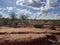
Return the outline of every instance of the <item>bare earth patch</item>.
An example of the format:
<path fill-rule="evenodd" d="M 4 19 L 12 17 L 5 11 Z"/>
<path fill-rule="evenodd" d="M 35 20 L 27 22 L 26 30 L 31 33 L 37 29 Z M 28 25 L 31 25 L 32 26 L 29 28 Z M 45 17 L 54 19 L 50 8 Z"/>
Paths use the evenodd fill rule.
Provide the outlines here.
<path fill-rule="evenodd" d="M 40 40 L 40 38 L 45 38 L 47 35 L 51 35 L 54 34 L 58 38 L 58 40 L 60 40 L 60 35 L 56 35 L 55 33 L 59 33 L 60 34 L 60 31 L 49 30 L 49 29 L 37 29 L 37 28 L 10 28 L 10 27 L 0 27 L 0 42 L 6 41 L 7 40 L 7 41 L 11 41 L 14 42 L 14 41 L 21 42 L 21 41 L 31 41 L 31 40 L 39 39 Z M 35 41 L 33 41 L 35 43 Z M 45 40 L 45 39 L 42 39 Z M 2 44 L 5 45 L 5 44 Z M 10 43 L 8 42 L 8 43 Z M 4 42 L 5 43 L 5 42 Z M 8 44 L 7 44 L 8 45 Z M 15 45 L 15 44 L 14 44 Z M 33 45 L 33 44 L 32 44 Z"/>

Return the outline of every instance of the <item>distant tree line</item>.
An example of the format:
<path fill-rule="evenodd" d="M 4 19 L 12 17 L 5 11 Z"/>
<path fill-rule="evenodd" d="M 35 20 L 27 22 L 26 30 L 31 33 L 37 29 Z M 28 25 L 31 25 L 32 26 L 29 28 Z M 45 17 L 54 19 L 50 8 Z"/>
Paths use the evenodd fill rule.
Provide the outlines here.
<path fill-rule="evenodd" d="M 23 22 L 21 23 L 25 23 L 23 24 L 27 26 L 28 24 L 28 15 L 20 15 L 18 19 L 17 17 L 18 16 L 14 13 L 16 12 L 12 12 L 11 14 L 10 12 L 9 18 L 3 18 L 2 14 L 0 14 L 0 26 L 6 26 L 13 27 L 17 27 L 18 23 L 18 20 L 21 21 Z"/>
<path fill-rule="evenodd" d="M 14 27 L 18 27 L 18 22 L 21 21 L 25 26 L 29 26 L 29 16 L 27 15 L 23 15 L 25 14 L 20 15 L 18 19 L 17 16 L 18 15 L 14 12 L 13 12 L 9 14 L 9 18 L 5 18 L 1 15 L 3 14 L 0 14 L 0 26 L 5 26 Z M 55 29 L 54 25 L 57 24 L 59 24 L 60 27 L 60 20 L 56 21 L 57 20 L 42 20 L 45 21 L 46 24 L 48 21 L 51 21 L 55 23 L 51 26 L 51 29 Z M 43 25 L 41 24 L 35 24 L 34 27 L 37 28 L 43 28 Z M 33 20 L 32 18 L 32 21 L 35 21 L 35 19 Z M 40 19 L 40 21 L 41 21 L 41 20 Z"/>

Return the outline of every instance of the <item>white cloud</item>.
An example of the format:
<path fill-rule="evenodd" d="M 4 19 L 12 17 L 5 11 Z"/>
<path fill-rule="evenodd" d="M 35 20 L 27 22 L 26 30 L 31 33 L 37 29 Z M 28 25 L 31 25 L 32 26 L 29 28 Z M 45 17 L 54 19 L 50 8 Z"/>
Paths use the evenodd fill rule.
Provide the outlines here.
<path fill-rule="evenodd" d="M 1 11 L 0 14 L 3 14 Z"/>
<path fill-rule="evenodd" d="M 19 9 L 18 8 L 16 13 L 18 17 L 21 15 L 25 15 L 29 16 L 33 13 L 28 10 L 24 9 L 25 10 Z"/>
<path fill-rule="evenodd" d="M 44 7 L 42 6 L 41 5 L 40 12 L 41 10 L 40 15 L 50 12 L 49 11 L 50 9 L 54 9 L 59 7 L 60 5 L 58 3 L 57 5 L 57 0 L 47 0 L 47 1 Z"/>
<path fill-rule="evenodd" d="M 52 12 L 48 12 L 47 14 L 40 15 L 40 13 L 39 12 L 35 13 L 32 17 L 31 15 L 31 18 L 36 19 L 56 19 L 54 20 L 59 19 L 60 19 L 60 15 L 57 13 Z"/>
<path fill-rule="evenodd" d="M 0 7 L 0 11 L 3 12 L 7 9 L 5 8 Z"/>
<path fill-rule="evenodd" d="M 13 10 L 14 9 L 16 8 L 14 7 L 10 7 L 12 6 L 8 7 L 2 8 L 4 7 L 0 8 L 0 12 L 1 11 L 3 12 L 7 10 L 9 12 Z"/>
<path fill-rule="evenodd" d="M 38 12 L 34 13 L 31 17 L 31 19 L 36 19 L 40 18 L 40 12 Z"/>
<path fill-rule="evenodd" d="M 16 11 L 19 11 L 21 9 L 17 8 Z"/>
<path fill-rule="evenodd" d="M 0 8 L 1 11 L 3 9 L 1 8 Z"/>
<path fill-rule="evenodd" d="M 57 0 L 46 0 L 46 2 L 42 2 L 41 0 L 17 0 L 16 3 L 18 5 L 30 7 L 34 9 L 36 9 L 40 10 L 40 15 L 47 13 L 51 10 L 49 9 L 54 9 L 58 7 L 60 7 L 60 6 L 57 2 Z"/>
<path fill-rule="evenodd" d="M 17 0 L 16 3 L 18 5 L 24 6 L 28 6 L 32 7 L 39 8 L 43 5 L 45 5 L 45 8 L 47 6 L 51 8 L 55 7 L 59 7 L 59 4 L 57 4 L 57 0 L 46 0 L 46 2 L 42 2 L 41 0 Z"/>
<path fill-rule="evenodd" d="M 57 0 L 47 0 L 46 6 L 50 7 L 51 8 L 55 8 L 60 6 L 57 2 Z"/>
<path fill-rule="evenodd" d="M 1 11 L 0 13 L 2 16 L 3 17 L 8 18 L 6 17 L 10 17 L 9 16 Z"/>
<path fill-rule="evenodd" d="M 9 11 L 8 12 L 12 11 L 15 7 L 7 7 L 5 8 Z"/>
<path fill-rule="evenodd" d="M 31 14 L 31 12 L 25 9 L 26 10 L 20 10 L 16 13 L 20 14 L 24 14 L 27 15 Z"/>
<path fill-rule="evenodd" d="M 39 8 L 43 5 L 44 2 L 42 2 L 39 0 L 17 0 L 16 3 L 18 5 L 30 7 Z"/>

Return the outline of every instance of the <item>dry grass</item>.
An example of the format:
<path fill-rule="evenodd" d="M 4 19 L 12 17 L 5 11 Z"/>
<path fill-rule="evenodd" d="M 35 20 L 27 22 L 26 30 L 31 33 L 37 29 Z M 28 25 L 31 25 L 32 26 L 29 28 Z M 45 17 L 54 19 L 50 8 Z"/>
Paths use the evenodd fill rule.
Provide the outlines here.
<path fill-rule="evenodd" d="M 41 33 L 43 34 L 36 34 L 37 32 L 41 32 L 39 33 L 48 31 L 49 33 L 49 31 L 45 29 L 41 29 L 31 28 L 15 28 L 5 27 L 1 27 L 0 29 L 0 33 L 8 33 L 8 34 L 7 34 L 3 35 L 5 34 L 2 35 L 0 34 L 0 39 L 7 40 L 20 40 L 18 39 L 23 40 L 21 39 L 25 40 L 29 40 L 37 38 L 41 38 L 46 36 L 46 34 Z M 23 34 L 19 34 L 17 33 L 19 32 L 28 32 L 30 33 Z M 16 34 L 9 34 L 9 33 L 13 33 L 11 32 L 15 33 L 14 32 L 18 34 Z M 52 30 L 51 32 L 53 32 Z M 31 32 L 32 32 L 32 33 L 31 34 Z M 34 32 L 36 33 L 33 33 Z"/>
<path fill-rule="evenodd" d="M 46 35 L 53 35 L 49 33 L 56 33 L 57 32 L 58 33 L 59 32 L 60 33 L 60 31 L 49 30 L 49 29 L 37 29 L 37 28 L 10 28 L 10 27 L 0 27 L 0 33 L 4 33 L 4 32 L 8 34 L 4 34 L 2 35 L 2 34 L 0 34 L 0 42 L 1 40 L 11 40 L 11 41 L 17 40 L 17 41 L 24 41 L 24 40 L 28 40 L 28 41 L 33 39 L 36 39 L 36 38 L 43 38 L 43 37 L 46 37 Z M 19 34 L 18 32 L 25 32 L 24 34 Z M 10 34 L 10 33 L 14 33 L 14 34 Z M 29 33 L 26 33 L 26 32 L 29 32 Z M 35 32 L 34 34 L 33 32 Z M 16 35 L 15 33 L 17 33 Z M 14 33 L 14 32 L 16 32 Z M 31 33 L 32 32 L 32 33 Z M 39 33 L 38 32 L 39 32 Z M 26 33 L 26 34 L 25 33 Z M 38 33 L 38 34 L 37 33 Z M 40 34 L 41 33 L 41 34 Z"/>
<path fill-rule="evenodd" d="M 8 35 L 0 35 L 0 40 L 5 40 L 16 41 L 14 40 L 19 41 L 25 41 L 23 40 L 27 41 L 38 38 L 42 38 L 46 36 L 47 35 L 41 34 L 10 34 Z"/>
<path fill-rule="evenodd" d="M 15 28 L 5 27 L 1 27 L 0 30 L 0 32 L 54 32 L 54 30 L 44 29 L 32 28 Z"/>

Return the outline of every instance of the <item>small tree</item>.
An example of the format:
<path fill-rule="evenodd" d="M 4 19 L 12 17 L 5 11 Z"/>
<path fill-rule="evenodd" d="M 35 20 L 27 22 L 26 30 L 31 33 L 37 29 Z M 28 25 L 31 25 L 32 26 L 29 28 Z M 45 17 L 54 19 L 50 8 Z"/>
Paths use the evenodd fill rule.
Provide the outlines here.
<path fill-rule="evenodd" d="M 22 21 L 25 26 L 26 26 L 30 25 L 28 23 L 28 16 L 26 15 L 20 15 L 19 19 Z"/>
<path fill-rule="evenodd" d="M 3 18 L 3 25 L 6 26 L 7 26 L 9 22 L 9 18 Z"/>
<path fill-rule="evenodd" d="M 10 17 L 9 26 L 17 27 L 17 20 L 16 22 L 17 16 L 16 18 L 17 14 L 16 16 L 15 12 L 11 12 L 13 13 L 10 13 Z"/>
<path fill-rule="evenodd" d="M 2 18 L 2 14 L 0 14 L 0 20 Z"/>
<path fill-rule="evenodd" d="M 11 21 L 14 21 L 18 18 L 15 16 L 18 16 L 14 13 L 16 12 L 12 12 L 11 14 L 10 12 L 10 17 Z"/>
<path fill-rule="evenodd" d="M 3 21 L 2 18 L 2 14 L 0 14 L 0 26 L 1 26 L 3 22 L 1 21 Z"/>

